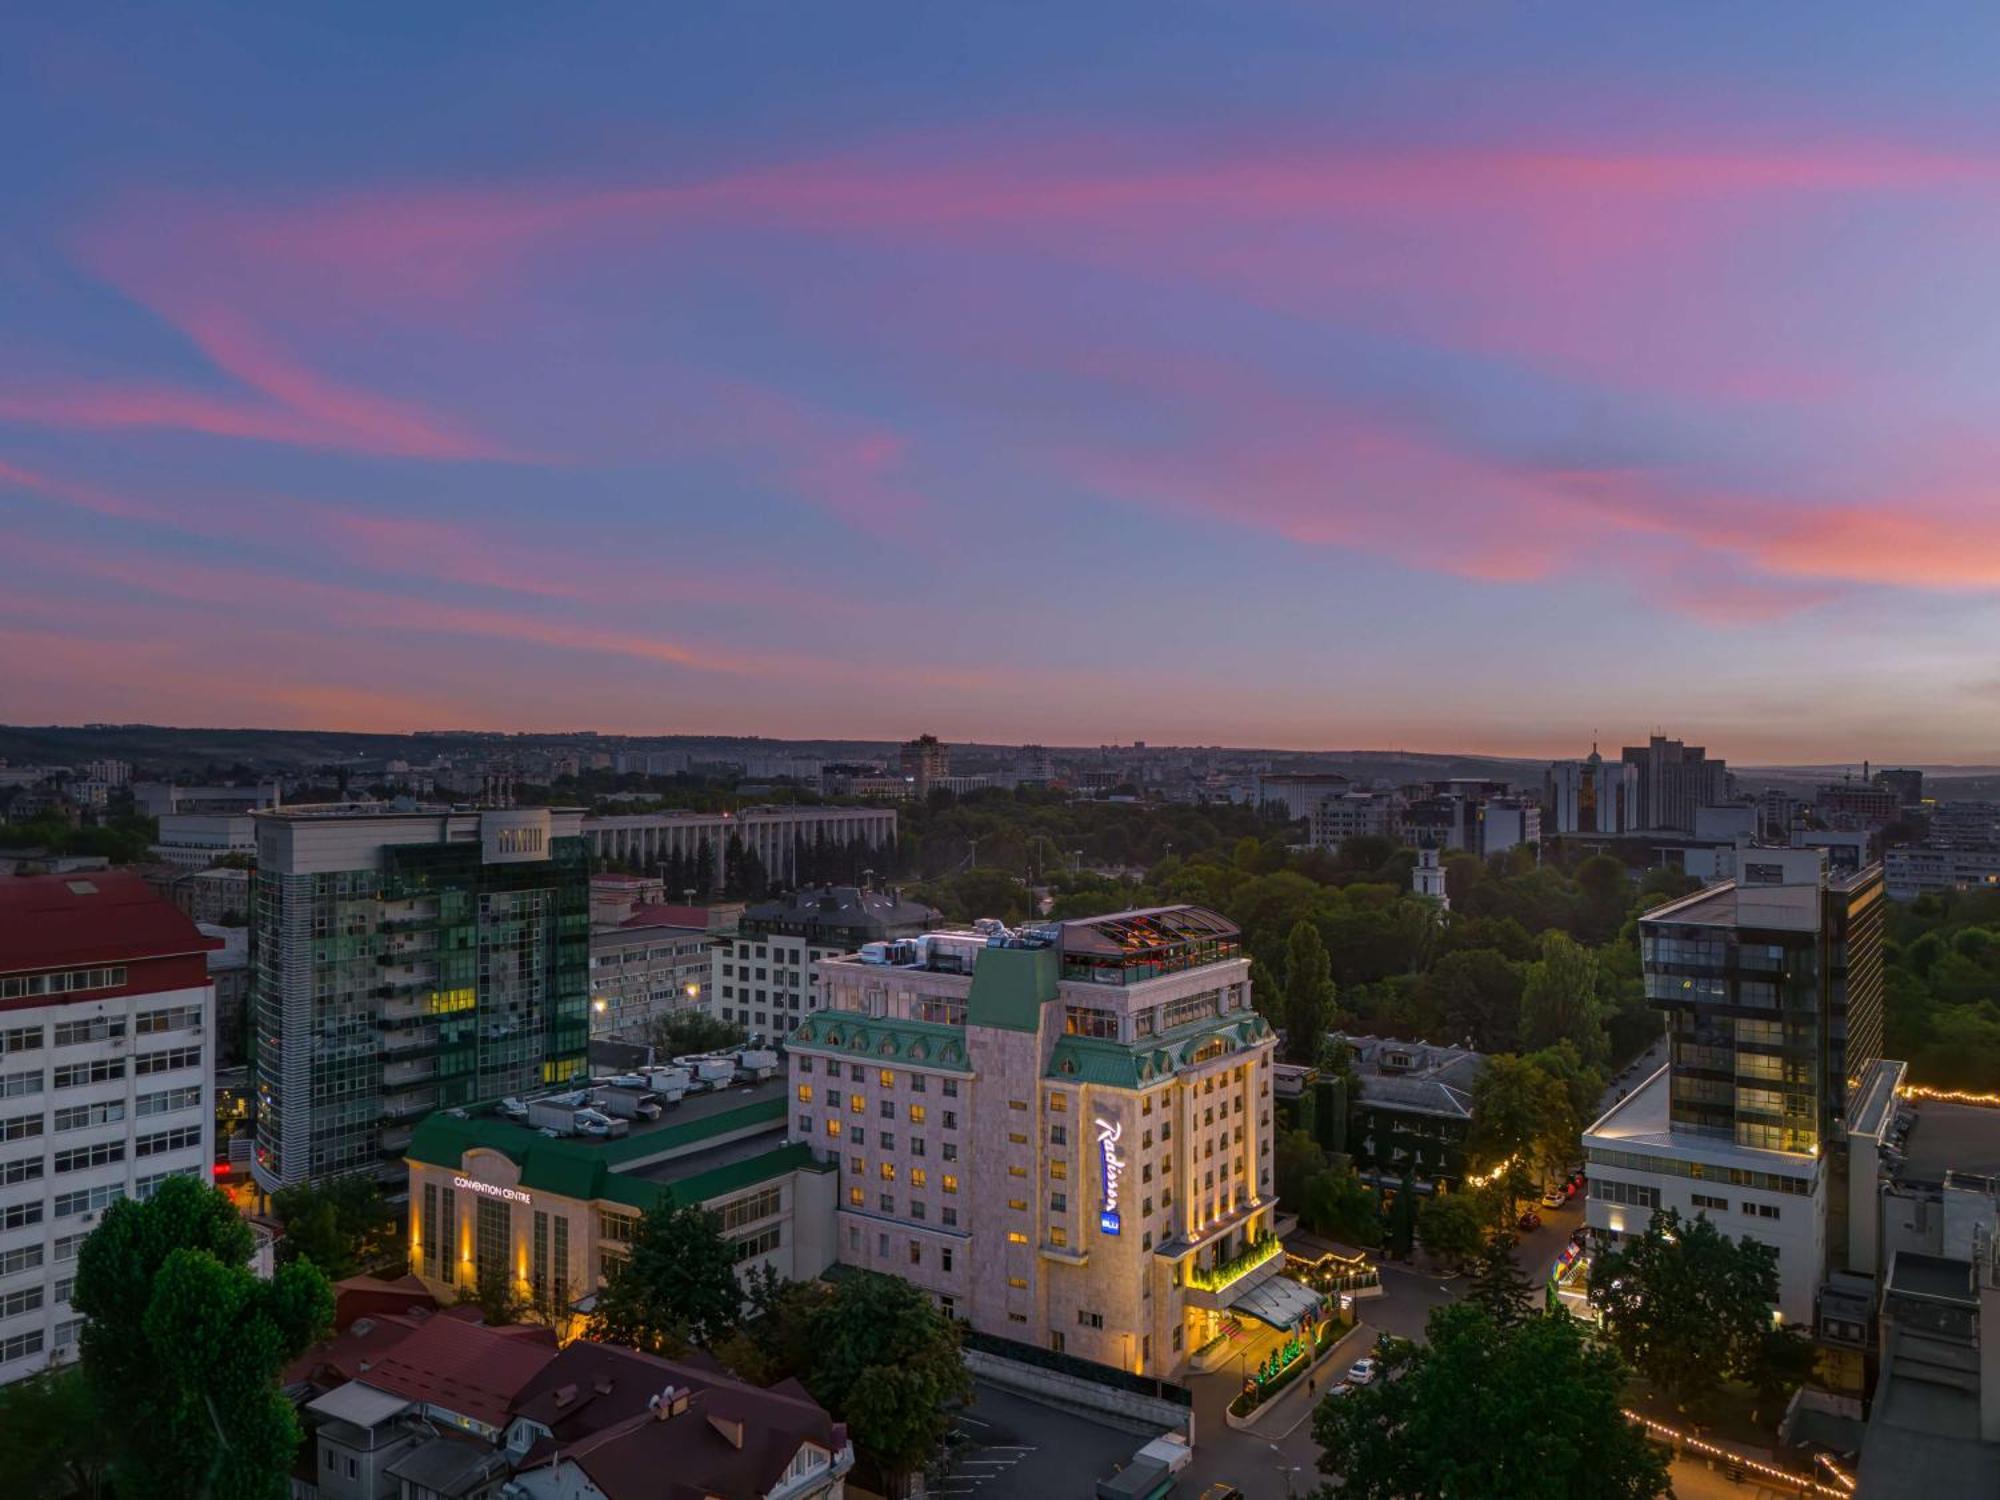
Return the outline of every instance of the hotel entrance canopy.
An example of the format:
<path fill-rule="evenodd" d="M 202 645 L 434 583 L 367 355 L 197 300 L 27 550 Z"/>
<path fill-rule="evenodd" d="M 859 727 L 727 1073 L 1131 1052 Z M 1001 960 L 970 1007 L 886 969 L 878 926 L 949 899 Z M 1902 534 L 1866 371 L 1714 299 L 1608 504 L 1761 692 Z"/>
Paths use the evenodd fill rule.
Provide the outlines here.
<path fill-rule="evenodd" d="M 1319 1311 L 1323 1302 L 1322 1294 L 1280 1275 L 1266 1278 L 1249 1286 L 1226 1304 L 1232 1311 L 1251 1316 L 1281 1331 L 1288 1331 L 1297 1327 L 1306 1315 Z"/>

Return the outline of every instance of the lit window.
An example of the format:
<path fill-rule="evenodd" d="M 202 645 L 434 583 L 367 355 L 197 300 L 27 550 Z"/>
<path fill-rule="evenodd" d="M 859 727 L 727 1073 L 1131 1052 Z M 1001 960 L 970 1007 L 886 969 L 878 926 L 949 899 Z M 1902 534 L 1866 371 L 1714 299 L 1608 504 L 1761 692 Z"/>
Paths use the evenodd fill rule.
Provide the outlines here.
<path fill-rule="evenodd" d="M 1049 1167 L 1049 1172 L 1052 1179 L 1063 1180 L 1067 1178 L 1067 1161 L 1058 1158 L 1050 1160 Z"/>
<path fill-rule="evenodd" d="M 1009 1165 L 1008 1172 L 1011 1177 L 1025 1177 L 1027 1174 L 1027 1169 L 1024 1165 Z"/>
<path fill-rule="evenodd" d="M 1018 1231 L 1008 1231 L 1007 1238 L 1010 1243 L 1025 1245 L 1028 1241 L 1026 1234 Z"/>
<path fill-rule="evenodd" d="M 797 1086 L 797 1098 L 799 1102 L 806 1103 L 812 1102 L 813 1096 L 813 1086 L 808 1083 L 802 1083 Z"/>
<path fill-rule="evenodd" d="M 1016 1198 L 1008 1200 L 1010 1209 L 1018 1211 L 1025 1211 L 1027 1207 L 1027 1202 L 1023 1199 Z"/>
<path fill-rule="evenodd" d="M 912 1169 L 910 1180 L 913 1187 L 921 1189 L 927 1185 L 927 1173 L 924 1168 L 918 1167 Z"/>
<path fill-rule="evenodd" d="M 909 1120 L 915 1124 L 922 1124 L 926 1122 L 926 1110 L 924 1105 L 912 1103 L 909 1107 Z"/>
<path fill-rule="evenodd" d="M 896 1180 L 897 1173 L 895 1164 L 885 1161 L 880 1164 L 879 1173 L 882 1180 L 886 1182 L 892 1182 Z"/>
<path fill-rule="evenodd" d="M 1068 1108 L 1068 1095 L 1061 1093 L 1055 1093 L 1050 1096 L 1050 1109 L 1055 1112 L 1066 1112 Z"/>
<path fill-rule="evenodd" d="M 837 1118 L 828 1118 L 826 1122 L 826 1133 L 831 1137 L 839 1137 L 842 1132 L 842 1122 Z"/>
<path fill-rule="evenodd" d="M 849 1108 L 851 1113 L 863 1113 L 865 1106 L 865 1101 L 862 1095 L 854 1094 L 849 1097 Z"/>
<path fill-rule="evenodd" d="M 1026 1111 L 1028 1107 L 1026 1101 L 1020 1100 L 1008 1100 L 1010 1110 L 1021 1111 Z"/>
<path fill-rule="evenodd" d="M 1028 1284 L 1026 1279 L 1021 1277 L 1009 1277 L 1007 1283 L 1011 1288 L 1020 1289 L 1026 1289 Z M 1020 1320 L 1025 1322 L 1025 1317 Z"/>
<path fill-rule="evenodd" d="M 864 1200 L 863 1191 L 859 1186 L 849 1188 L 849 1203 L 855 1207 L 862 1207 Z"/>
<path fill-rule="evenodd" d="M 1051 1242 L 1055 1247 L 1062 1248 L 1067 1246 L 1067 1230 L 1061 1226 L 1053 1226 L 1050 1231 Z"/>
<path fill-rule="evenodd" d="M 895 1075 L 893 1071 L 888 1069 L 882 1069 L 879 1073 L 879 1083 L 884 1088 L 893 1088 L 895 1083 Z"/>
<path fill-rule="evenodd" d="M 955 1194 L 958 1190 L 958 1178 L 953 1174 L 945 1174 L 942 1178 L 942 1190 L 948 1194 Z"/>

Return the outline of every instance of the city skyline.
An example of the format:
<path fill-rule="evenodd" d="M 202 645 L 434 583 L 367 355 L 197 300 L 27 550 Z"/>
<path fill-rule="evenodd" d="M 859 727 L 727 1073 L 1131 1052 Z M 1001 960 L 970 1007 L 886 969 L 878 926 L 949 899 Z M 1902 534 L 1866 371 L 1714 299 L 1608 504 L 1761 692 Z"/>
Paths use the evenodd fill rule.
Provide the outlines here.
<path fill-rule="evenodd" d="M 2000 167 L 1976 18 L 1779 5 L 1724 31 L 1696 14 L 1649 16 L 1606 36 L 1598 11 L 1377 13 L 1357 7 L 1023 7 L 988 13 L 746 6 L 721 16 L 395 14 L 25 17 L 1 74 L 0 121 L 31 148 L 0 164 L 14 216 L 0 260 L 0 715 L 13 722 L 138 721 L 400 731 L 423 726 L 849 738 L 1387 747 L 1557 757 L 1640 738 L 1655 723 L 1741 763 L 1993 762 L 2000 534 L 1979 400 L 1999 372 L 1981 288 L 2000 242 Z"/>

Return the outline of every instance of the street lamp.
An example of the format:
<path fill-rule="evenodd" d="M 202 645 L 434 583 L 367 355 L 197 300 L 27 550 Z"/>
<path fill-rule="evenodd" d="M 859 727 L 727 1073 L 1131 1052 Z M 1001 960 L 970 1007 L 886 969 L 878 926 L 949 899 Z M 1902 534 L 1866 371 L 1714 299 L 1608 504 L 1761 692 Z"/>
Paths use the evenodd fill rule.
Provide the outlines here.
<path fill-rule="evenodd" d="M 1287 1500 L 1291 1500 L 1294 1495 L 1293 1480 L 1292 1476 L 1301 1472 L 1301 1466 L 1280 1462 L 1274 1466 L 1284 1478 Z M 1282 1460 L 1285 1455 L 1277 1443 L 1272 1442 L 1267 1445 Z"/>

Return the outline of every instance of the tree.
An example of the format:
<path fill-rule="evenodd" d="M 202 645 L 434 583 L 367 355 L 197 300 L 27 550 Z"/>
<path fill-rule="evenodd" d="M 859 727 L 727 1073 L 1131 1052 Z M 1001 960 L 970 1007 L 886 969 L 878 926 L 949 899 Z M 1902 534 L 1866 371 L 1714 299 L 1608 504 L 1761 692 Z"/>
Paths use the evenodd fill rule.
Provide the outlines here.
<path fill-rule="evenodd" d="M 1416 1234 L 1426 1253 L 1447 1264 L 1461 1265 L 1479 1256 L 1492 1212 L 1490 1204 L 1477 1189 L 1447 1194 L 1435 1194 L 1424 1203 L 1417 1217 Z"/>
<path fill-rule="evenodd" d="M 589 1338 L 669 1355 L 681 1352 L 689 1343 L 707 1346 L 723 1336 L 739 1318 L 744 1296 L 736 1275 L 736 1248 L 719 1233 L 719 1218 L 697 1206 L 661 1201 L 641 1218 L 631 1244 L 631 1253 L 598 1296 L 588 1329 Z"/>
<path fill-rule="evenodd" d="M 1380 1242 L 1382 1226 L 1375 1195 L 1342 1159 L 1339 1167 L 1329 1166 L 1310 1174 L 1305 1180 L 1299 1212 L 1301 1222 L 1312 1231 L 1353 1245 L 1370 1246 Z"/>
<path fill-rule="evenodd" d="M 760 1266 L 745 1281 L 750 1312 L 713 1350 L 725 1366 L 754 1385 L 769 1386 L 789 1377 L 802 1379 L 811 1373 L 817 1352 L 811 1323 L 831 1294 L 824 1282 L 784 1281 L 768 1266 Z"/>
<path fill-rule="evenodd" d="M 714 1051 L 743 1043 L 748 1035 L 742 1027 L 697 1011 L 678 1011 L 656 1018 L 649 1029 L 648 1042 L 662 1058 Z"/>
<path fill-rule="evenodd" d="M 120 1494 L 214 1496 L 218 1500 L 282 1500 L 301 1434 L 296 1415 L 275 1384 L 280 1369 L 330 1326 L 334 1301 L 326 1277 L 308 1261 L 294 1261 L 263 1282 L 246 1267 L 253 1250 L 252 1234 L 224 1195 L 189 1177 L 164 1181 L 149 1199 L 114 1202 L 80 1250 L 72 1306 L 87 1320 L 80 1341 L 83 1371 L 98 1411 L 118 1414 L 109 1425 L 114 1479 Z"/>
<path fill-rule="evenodd" d="M 1473 1119 L 1468 1145 L 1475 1160 L 1493 1167 L 1510 1160 L 1520 1164 L 1537 1163 L 1557 1152 L 1573 1155 L 1577 1144 L 1568 1097 L 1562 1085 L 1529 1060 L 1505 1055 L 1489 1059 L 1471 1089 Z"/>
<path fill-rule="evenodd" d="M 1539 958 L 1527 968 L 1522 995 L 1521 1043 L 1532 1051 L 1567 1039 L 1575 1044 L 1582 1061 L 1595 1066 L 1607 1059 L 1609 1046 L 1598 988 L 1597 960 L 1591 952 L 1560 931 L 1543 932 Z"/>
<path fill-rule="evenodd" d="M 1619 1409 L 1625 1371 L 1615 1353 L 1594 1343 L 1578 1321 L 1566 1315 L 1534 1315 L 1511 1327 L 1498 1325 L 1478 1306 L 1461 1303 L 1431 1313 L 1427 1345 L 1399 1342 L 1383 1356 L 1389 1377 L 1322 1402 L 1313 1421 L 1321 1472 L 1342 1477 L 1341 1500 L 1463 1500 L 1476 1496 L 1535 1496 L 1563 1500 L 1653 1500 L 1668 1493 L 1667 1461 Z"/>
<path fill-rule="evenodd" d="M 1733 1242 L 1703 1215 L 1684 1221 L 1675 1210 L 1655 1212 L 1646 1231 L 1592 1262 L 1590 1296 L 1604 1314 L 1606 1332 L 1622 1356 L 1683 1404 L 1703 1400 L 1727 1377 L 1755 1379 L 1765 1352 L 1764 1339 L 1779 1289 L 1776 1249 L 1746 1238 Z"/>
<path fill-rule="evenodd" d="M 14 1500 L 93 1500 L 102 1493 L 111 1437 L 80 1367 L 57 1367 L 0 1388 L 0 1492 Z"/>
<path fill-rule="evenodd" d="M 1468 1287 L 1467 1300 L 1481 1307 L 1496 1325 L 1513 1329 L 1535 1314 L 1535 1294 L 1533 1286 L 1519 1268 L 1515 1258 L 1518 1242 L 1512 1231 L 1502 1229 L 1487 1239 Z"/>
<path fill-rule="evenodd" d="M 285 1229 L 279 1252 L 285 1260 L 303 1258 L 314 1262 L 330 1280 L 339 1280 L 383 1261 L 394 1252 L 395 1217 L 372 1178 L 357 1175 L 335 1179 L 323 1185 L 304 1183 L 279 1189 L 271 1197 L 271 1211 Z"/>
<path fill-rule="evenodd" d="M 1406 1167 L 1403 1174 L 1392 1209 L 1388 1232 L 1388 1247 L 1393 1254 L 1407 1257 L 1414 1243 L 1417 1218 L 1417 1204 L 1412 1172 Z"/>
<path fill-rule="evenodd" d="M 1523 983 L 1523 969 L 1494 948 L 1478 948 L 1444 953 L 1423 977 L 1418 990 L 1424 1001 L 1440 1013 L 1452 1039 L 1469 1039 L 1477 1050 L 1491 1053 L 1514 1050 L 1519 1029 Z"/>
<path fill-rule="evenodd" d="M 1336 989 L 1330 974 L 1330 959 L 1318 931 L 1310 922 L 1302 920 L 1293 925 L 1287 943 L 1286 974 L 1285 1041 L 1287 1061 L 1307 1066 L 1317 1062 L 1322 1042 L 1335 1017 Z"/>
<path fill-rule="evenodd" d="M 961 1356 L 957 1328 L 935 1308 L 926 1292 L 899 1278 L 866 1272 L 842 1278 L 830 1299 L 812 1317 L 810 1327 L 817 1354 L 806 1386 L 845 1422 L 857 1445 L 889 1476 L 898 1481 L 926 1461 L 943 1440 L 954 1419 L 948 1405 L 969 1399 L 972 1385 Z"/>
<path fill-rule="evenodd" d="M 1303 1202 L 1305 1187 L 1310 1177 L 1325 1168 L 1326 1154 L 1309 1131 L 1298 1129 L 1282 1133 L 1275 1143 L 1274 1162 L 1275 1185 L 1279 1199 L 1296 1210 Z"/>
<path fill-rule="evenodd" d="M 517 1323 L 536 1310 L 531 1300 L 522 1296 L 504 1265 L 494 1265 L 483 1269 L 478 1275 L 470 1292 L 460 1296 L 459 1301 L 477 1306 L 483 1322 L 488 1326 L 499 1327 Z"/>

